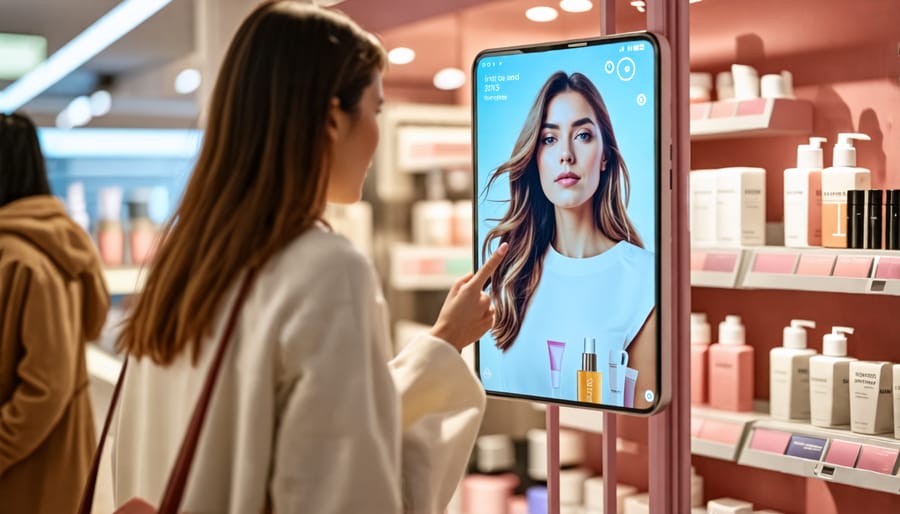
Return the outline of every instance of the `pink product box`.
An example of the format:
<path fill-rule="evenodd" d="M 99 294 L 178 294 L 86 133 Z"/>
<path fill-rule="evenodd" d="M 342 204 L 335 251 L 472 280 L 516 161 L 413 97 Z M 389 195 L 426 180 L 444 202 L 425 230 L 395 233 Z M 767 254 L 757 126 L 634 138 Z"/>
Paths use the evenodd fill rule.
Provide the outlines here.
<path fill-rule="evenodd" d="M 797 267 L 796 274 L 799 275 L 826 276 L 831 276 L 836 257 L 833 255 L 802 254 Z"/>
<path fill-rule="evenodd" d="M 756 255 L 753 266 L 753 272 L 760 273 L 787 274 L 792 274 L 794 271 L 794 267 L 797 260 L 797 254 L 779 253 L 761 253 Z"/>
<path fill-rule="evenodd" d="M 848 467 L 855 467 L 861 446 L 860 444 L 839 440 L 832 440 L 827 454 L 824 461 L 828 463 Z"/>
<path fill-rule="evenodd" d="M 698 438 L 714 442 L 726 444 L 737 444 L 743 432 L 743 425 L 707 419 L 703 423 L 699 430 Z"/>
<path fill-rule="evenodd" d="M 886 279 L 900 279 L 900 258 L 890 257 L 880 257 L 876 271 L 875 278 Z"/>
<path fill-rule="evenodd" d="M 723 272 L 733 272 L 738 259 L 738 255 L 734 253 L 710 253 L 706 255 L 706 259 L 704 265 L 704 271 Z"/>
<path fill-rule="evenodd" d="M 763 98 L 756 99 L 740 101 L 737 110 L 737 115 L 741 116 L 748 115 L 761 115 L 766 111 L 767 99 Z"/>
<path fill-rule="evenodd" d="M 863 445 L 855 468 L 872 471 L 885 474 L 893 474 L 895 465 L 900 451 L 893 449 L 867 445 Z"/>
<path fill-rule="evenodd" d="M 754 430 L 750 445 L 752 449 L 771 453 L 784 454 L 787 448 L 791 438 L 791 433 L 759 428 Z"/>
<path fill-rule="evenodd" d="M 713 102 L 709 114 L 709 118 L 725 118 L 732 117 L 735 113 L 736 102 L 730 101 L 720 101 L 718 102 Z"/>
<path fill-rule="evenodd" d="M 701 271 L 704 269 L 707 256 L 707 254 L 703 252 L 691 252 L 691 271 Z"/>
<path fill-rule="evenodd" d="M 870 256 L 861 256 L 839 255 L 837 259 L 832 276 L 838 277 L 857 278 L 868 278 L 870 274 L 871 269 L 874 258 Z"/>
<path fill-rule="evenodd" d="M 710 110 L 710 102 L 702 102 L 690 104 L 690 120 L 698 120 L 705 119 L 708 117 Z"/>

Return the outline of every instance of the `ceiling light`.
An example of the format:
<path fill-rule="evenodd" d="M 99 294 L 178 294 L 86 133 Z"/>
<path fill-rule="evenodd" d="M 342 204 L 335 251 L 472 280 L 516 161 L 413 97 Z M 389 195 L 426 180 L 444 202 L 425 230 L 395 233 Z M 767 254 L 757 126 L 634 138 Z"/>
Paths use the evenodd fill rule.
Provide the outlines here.
<path fill-rule="evenodd" d="M 548 22 L 558 18 L 558 13 L 555 8 L 544 6 L 536 6 L 528 9 L 525 14 L 529 20 L 537 22 Z"/>
<path fill-rule="evenodd" d="M 464 72 L 460 69 L 451 67 L 442 69 L 435 74 L 433 79 L 433 83 L 436 88 L 444 90 L 452 90 L 460 88 L 465 82 L 466 77 Z"/>
<path fill-rule="evenodd" d="M 189 94 L 197 90 L 201 84 L 202 78 L 199 70 L 192 68 L 188 68 L 183 70 L 176 76 L 174 84 L 175 91 L 180 94 Z"/>
<path fill-rule="evenodd" d="M 414 50 L 406 47 L 396 47 L 388 52 L 388 58 L 391 63 L 400 65 L 409 63 L 414 60 L 416 55 Z"/>
<path fill-rule="evenodd" d="M 171 2 L 171 0 L 124 0 L 56 52 L 36 68 L 0 92 L 0 112 L 11 112 L 18 109 L 102 51 Z"/>
<path fill-rule="evenodd" d="M 111 95 L 108 91 L 102 90 L 98 90 L 91 95 L 89 99 L 90 105 L 90 112 L 93 117 L 99 117 L 108 114 L 111 109 Z"/>
<path fill-rule="evenodd" d="M 69 121 L 76 127 L 83 126 L 89 123 L 92 119 L 90 99 L 86 96 L 79 96 L 72 100 L 67 107 Z"/>
<path fill-rule="evenodd" d="M 69 113 L 67 109 L 63 109 L 57 116 L 55 121 L 56 123 L 56 127 L 60 129 L 66 130 L 74 128 L 74 126 L 71 122 L 69 118 Z"/>
<path fill-rule="evenodd" d="M 561 0 L 559 4 L 560 8 L 565 11 L 569 12 L 576 13 L 586 12 L 591 10 L 593 6 L 592 2 L 589 0 Z"/>
<path fill-rule="evenodd" d="M 107 157 L 133 157 L 178 158 L 195 159 L 202 139 L 202 132 L 198 130 L 164 129 L 118 129 L 88 128 L 66 133 L 55 129 L 39 128 L 38 133 L 42 150 L 46 157 L 59 159 L 102 156 Z"/>

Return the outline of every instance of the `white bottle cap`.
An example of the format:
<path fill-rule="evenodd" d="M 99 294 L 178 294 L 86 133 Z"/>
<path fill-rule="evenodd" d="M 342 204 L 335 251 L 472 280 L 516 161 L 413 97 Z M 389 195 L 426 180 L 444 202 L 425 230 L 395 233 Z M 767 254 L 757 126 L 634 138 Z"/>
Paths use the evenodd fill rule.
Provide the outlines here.
<path fill-rule="evenodd" d="M 493 435 L 485 435 L 478 438 L 476 442 L 477 458 L 477 467 L 480 472 L 485 473 L 490 473 L 502 471 L 509 471 L 513 469 L 515 465 L 515 457 L 513 443 L 510 437 L 505 434 L 495 434 Z"/>
<path fill-rule="evenodd" d="M 820 144 L 826 142 L 827 138 L 817 137 L 809 137 L 809 145 L 798 145 L 797 156 L 797 168 L 806 168 L 821 169 L 823 166 L 823 151 Z"/>
<path fill-rule="evenodd" d="M 868 140 L 872 139 L 868 135 L 859 133 L 838 133 L 838 142 L 834 145 L 833 160 L 834 167 L 855 167 L 857 163 L 856 156 L 856 150 L 853 144 L 853 140 Z"/>
<path fill-rule="evenodd" d="M 585 482 L 592 473 L 584 468 L 576 468 L 560 471 L 559 478 L 560 504 L 579 505 L 583 504 L 583 495 Z"/>
<path fill-rule="evenodd" d="M 745 328 L 741 323 L 741 317 L 737 315 L 727 315 L 724 321 L 719 324 L 719 332 L 718 343 L 728 345 L 741 345 L 745 344 Z"/>
<path fill-rule="evenodd" d="M 120 221 L 123 193 L 122 189 L 118 187 L 107 187 L 100 189 L 99 194 L 100 205 L 99 214 L 99 219 L 106 221 Z"/>
<path fill-rule="evenodd" d="M 691 321 L 690 344 L 697 344 L 708 345 L 711 341 L 711 327 L 707 321 L 707 317 L 705 313 L 691 313 Z"/>
<path fill-rule="evenodd" d="M 847 338 L 845 334 L 854 334 L 854 329 L 850 327 L 833 326 L 831 334 L 826 334 L 823 338 L 823 355 L 828 356 L 842 357 L 847 355 Z"/>
<path fill-rule="evenodd" d="M 802 327 L 811 328 L 816 328 L 816 322 L 805 320 L 791 320 L 790 325 L 783 329 L 783 348 L 800 349 L 805 349 L 807 346 L 807 331 Z"/>

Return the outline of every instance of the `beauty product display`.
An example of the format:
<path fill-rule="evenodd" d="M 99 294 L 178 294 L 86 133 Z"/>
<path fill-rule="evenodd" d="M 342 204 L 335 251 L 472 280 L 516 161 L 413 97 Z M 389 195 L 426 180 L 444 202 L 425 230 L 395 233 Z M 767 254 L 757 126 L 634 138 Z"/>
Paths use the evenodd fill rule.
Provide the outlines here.
<path fill-rule="evenodd" d="M 706 102 L 710 101 L 713 82 L 712 74 L 708 73 L 695 72 L 691 72 L 689 78 L 690 83 L 689 98 L 691 103 L 702 102 Z"/>
<path fill-rule="evenodd" d="M 900 250 L 900 190 L 887 190 L 886 196 L 884 222 L 885 228 L 884 233 L 885 245 L 885 249 L 890 250 Z"/>
<path fill-rule="evenodd" d="M 628 401 L 625 397 L 626 376 L 626 372 L 629 359 L 629 354 L 624 350 L 609 350 L 608 357 L 609 375 L 608 377 L 610 390 L 612 397 L 611 403 L 622 405 Z"/>
<path fill-rule="evenodd" d="M 633 495 L 626 498 L 624 504 L 624 514 L 650 514 L 650 497 L 649 493 L 640 493 L 642 494 Z"/>
<path fill-rule="evenodd" d="M 709 389 L 709 404 L 714 408 L 733 411 L 753 411 L 754 375 L 753 366 L 754 350 L 752 346 L 745 344 L 745 329 L 738 315 L 728 315 L 724 321 L 719 324 L 718 343 L 709 347 L 709 383 L 716 386 Z"/>
<path fill-rule="evenodd" d="M 148 199 L 139 189 L 128 202 L 129 224 L 129 246 L 131 253 L 131 263 L 138 266 L 148 264 L 152 261 L 157 235 L 157 229 L 154 223 L 150 220 Z"/>
<path fill-rule="evenodd" d="M 412 210 L 413 232 L 413 240 L 416 244 L 430 246 L 449 246 L 453 244 L 454 224 L 454 204 L 447 199 L 443 181 L 443 171 L 438 169 L 430 171 L 426 176 L 426 200 L 415 203 Z"/>
<path fill-rule="evenodd" d="M 588 470 L 584 468 L 569 469 L 561 470 L 559 475 L 560 501 L 561 505 L 572 506 L 581 506 L 584 501 L 584 487 L 586 480 L 593 474 Z"/>
<path fill-rule="evenodd" d="M 472 224 L 473 220 L 472 215 L 472 200 L 460 200 L 453 203 L 453 229 L 452 244 L 455 246 L 472 246 L 473 229 Z"/>
<path fill-rule="evenodd" d="M 476 461 L 476 467 L 479 472 L 486 474 L 511 471 L 515 466 L 515 452 L 512 439 L 509 435 L 503 434 L 492 434 L 478 437 L 475 447 Z"/>
<path fill-rule="evenodd" d="M 791 98 L 792 96 L 789 90 L 789 86 L 785 81 L 785 77 L 781 74 L 765 74 L 760 79 L 760 96 L 763 98 Z"/>
<path fill-rule="evenodd" d="M 810 357 L 810 414 L 811 424 L 822 427 L 850 425 L 850 373 L 849 366 L 856 358 L 847 357 L 847 334 L 853 334 L 854 328 L 834 326 L 830 334 L 823 336 L 823 354 Z"/>
<path fill-rule="evenodd" d="M 749 502 L 744 501 L 731 498 L 720 498 L 708 502 L 707 507 L 708 514 L 753 514 L 753 504 Z"/>
<path fill-rule="evenodd" d="M 734 84 L 734 95 L 736 100 L 744 100 L 760 98 L 760 80 L 757 70 L 751 66 L 739 64 L 733 64 L 731 68 Z"/>
<path fill-rule="evenodd" d="M 708 352 L 711 341 L 711 330 L 705 313 L 691 313 L 691 328 L 690 332 L 691 356 L 691 403 L 695 405 L 705 405 L 708 401 L 707 377 L 708 373 Z"/>
<path fill-rule="evenodd" d="M 542 429 L 532 429 L 527 431 L 528 449 L 527 453 L 528 475 L 531 479 L 538 481 L 547 481 L 547 431 Z M 580 466 L 584 459 L 584 442 L 583 435 L 577 431 L 566 429 L 559 429 L 559 455 L 561 468 L 571 468 Z"/>
<path fill-rule="evenodd" d="M 895 364 L 892 368 L 892 376 L 893 380 L 892 384 L 893 406 L 894 438 L 900 439 L 900 364 Z"/>
<path fill-rule="evenodd" d="M 716 201 L 716 240 L 718 246 L 729 247 L 756 246 L 765 245 L 765 236 L 766 174 L 764 168 L 744 167 L 721 168 L 716 172 L 717 178 Z"/>
<path fill-rule="evenodd" d="M 560 375 L 566 344 L 565 342 L 548 340 L 547 344 L 549 356 L 551 389 L 553 398 L 560 398 Z"/>
<path fill-rule="evenodd" d="M 828 140 L 821 137 L 810 137 L 808 145 L 797 145 L 797 167 L 784 170 L 784 244 L 788 247 L 808 247 L 821 246 L 821 219 L 822 191 L 821 180 L 823 165 L 823 151 L 820 145 Z"/>
<path fill-rule="evenodd" d="M 719 72 L 716 76 L 716 94 L 718 101 L 735 99 L 734 79 L 731 71 L 725 71 L 723 72 Z"/>
<path fill-rule="evenodd" d="M 823 246 L 833 248 L 847 248 L 847 191 L 852 190 L 868 190 L 871 186 L 871 172 L 865 168 L 857 167 L 857 161 L 856 150 L 853 144 L 853 140 L 871 140 L 868 135 L 856 133 L 839 133 L 837 142 L 834 146 L 832 166 L 822 171 L 822 240 Z"/>
<path fill-rule="evenodd" d="M 99 217 L 97 227 L 97 239 L 100 256 L 104 264 L 108 266 L 121 266 L 124 262 L 124 235 L 120 217 L 123 197 L 122 189 L 117 187 L 100 188 L 99 195 Z"/>
<path fill-rule="evenodd" d="M 716 195 L 717 185 L 717 170 L 691 170 L 690 175 L 690 223 L 691 241 L 692 247 L 712 247 L 716 245 L 717 237 Z"/>
<path fill-rule="evenodd" d="M 589 478 L 584 482 L 584 502 L 586 509 L 586 514 L 602 514 L 605 508 L 604 501 L 605 496 L 604 481 L 604 477 L 598 476 Z M 617 512 L 623 512 L 625 499 L 638 493 L 638 489 L 634 486 L 623 484 L 616 484 Z"/>
<path fill-rule="evenodd" d="M 810 420 L 809 359 L 817 353 L 813 350 L 807 348 L 807 333 L 805 328 L 815 328 L 815 322 L 804 320 L 791 320 L 790 325 L 783 329 L 783 346 L 774 348 L 770 352 L 770 413 L 773 418 L 781 420 Z"/>
<path fill-rule="evenodd" d="M 67 187 L 66 204 L 67 211 L 70 217 L 86 232 L 90 233 L 90 219 L 87 210 L 84 184 L 81 182 L 73 182 Z"/>
<path fill-rule="evenodd" d="M 865 200 L 865 190 L 848 190 L 846 204 L 846 240 L 847 248 L 856 249 L 860 249 L 864 248 L 865 238 L 865 213 L 866 209 Z"/>
<path fill-rule="evenodd" d="M 881 190 L 871 189 L 865 192 L 866 207 L 865 248 L 878 250 L 882 249 L 882 226 L 882 208 L 883 194 Z"/>
<path fill-rule="evenodd" d="M 893 379 L 891 363 L 883 362 L 854 361 L 849 364 L 850 382 L 850 407 L 851 431 L 864 434 L 879 434 L 893 432 L 893 401 L 891 392 Z"/>
<path fill-rule="evenodd" d="M 584 350 L 582 354 L 582 367 L 577 373 L 578 401 L 597 404 L 602 403 L 602 375 L 597 369 L 596 338 L 584 338 Z"/>
<path fill-rule="evenodd" d="M 506 514 L 508 501 L 519 482 L 518 478 L 509 472 L 505 474 L 493 475 L 472 474 L 465 477 L 462 482 L 463 512 L 467 514 Z"/>

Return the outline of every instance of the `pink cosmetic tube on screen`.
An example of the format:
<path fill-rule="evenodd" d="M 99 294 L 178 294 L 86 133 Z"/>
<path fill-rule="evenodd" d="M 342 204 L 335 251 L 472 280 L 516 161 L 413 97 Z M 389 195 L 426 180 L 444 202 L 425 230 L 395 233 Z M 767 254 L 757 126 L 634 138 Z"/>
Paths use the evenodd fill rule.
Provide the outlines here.
<path fill-rule="evenodd" d="M 631 368 L 626 368 L 625 372 L 624 393 L 624 407 L 629 408 L 634 408 L 635 387 L 638 374 L 638 370 Z"/>
<path fill-rule="evenodd" d="M 550 362 L 550 369 L 551 385 L 554 398 L 559 398 L 560 375 L 566 342 L 548 340 L 547 342 Z"/>

